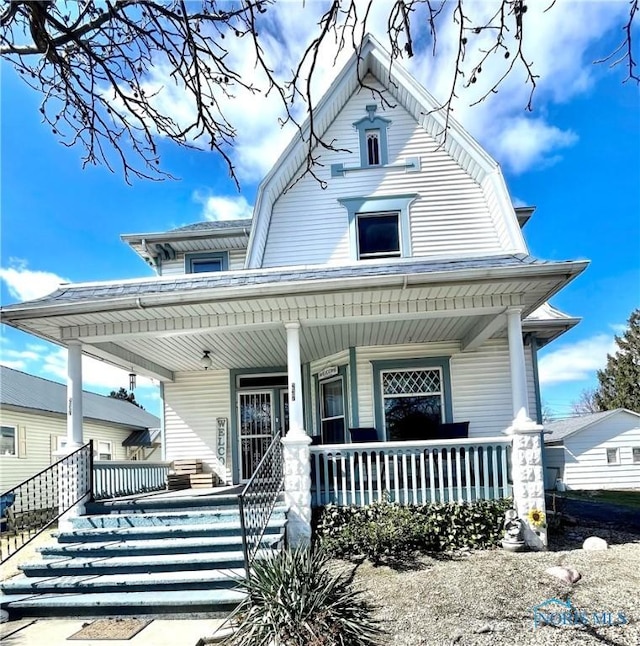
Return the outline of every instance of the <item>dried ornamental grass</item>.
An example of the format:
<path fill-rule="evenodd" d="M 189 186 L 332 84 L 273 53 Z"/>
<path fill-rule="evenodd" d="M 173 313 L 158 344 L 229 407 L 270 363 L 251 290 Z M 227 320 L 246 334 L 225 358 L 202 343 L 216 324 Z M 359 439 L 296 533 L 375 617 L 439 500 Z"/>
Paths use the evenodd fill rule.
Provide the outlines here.
<path fill-rule="evenodd" d="M 231 620 L 237 623 L 236 631 L 222 643 L 231 646 L 375 646 L 385 643 L 382 639 L 384 632 L 379 623 L 372 618 L 372 607 L 351 584 L 347 574 L 328 571 L 328 556 L 322 550 L 304 548 L 283 551 L 271 557 L 255 561 L 250 574 L 239 586 L 247 592 L 247 596 L 234 613 Z"/>

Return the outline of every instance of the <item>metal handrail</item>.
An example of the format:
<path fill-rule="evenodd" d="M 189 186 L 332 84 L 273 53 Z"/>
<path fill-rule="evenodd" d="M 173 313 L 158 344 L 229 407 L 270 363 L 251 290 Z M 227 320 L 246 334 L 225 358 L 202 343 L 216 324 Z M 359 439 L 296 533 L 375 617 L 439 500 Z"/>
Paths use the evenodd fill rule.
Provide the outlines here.
<path fill-rule="evenodd" d="M 246 577 L 249 576 L 251 565 L 260 545 L 278 498 L 282 492 L 284 481 L 283 456 L 280 431 L 275 436 L 251 477 L 238 497 L 243 546 L 243 551 Z"/>
<path fill-rule="evenodd" d="M 53 524 L 64 514 L 87 495 L 92 496 L 93 486 L 93 440 L 9 490 L 0 495 L 2 507 L 2 522 L 0 526 L 0 563 L 4 562 L 14 555 Z M 66 466 L 79 468 L 76 475 L 78 486 L 74 498 L 60 501 L 60 470 Z"/>

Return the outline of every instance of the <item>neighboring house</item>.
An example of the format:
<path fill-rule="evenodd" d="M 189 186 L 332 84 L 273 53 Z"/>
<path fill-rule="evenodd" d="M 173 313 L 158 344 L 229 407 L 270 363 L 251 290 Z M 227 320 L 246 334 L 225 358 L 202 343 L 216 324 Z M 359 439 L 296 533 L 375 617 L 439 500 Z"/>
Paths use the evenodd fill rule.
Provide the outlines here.
<path fill-rule="evenodd" d="M 626 409 L 615 409 L 557 421 L 545 424 L 544 462 L 545 466 L 545 487 L 549 489 L 557 488 L 561 490 L 569 489 L 582 490 L 640 488 L 640 414 Z"/>
<path fill-rule="evenodd" d="M 55 453 L 65 447 L 67 430 L 67 389 L 64 385 L 6 367 L 0 366 L 0 491 L 7 491 L 47 467 L 56 459 Z M 88 392 L 83 392 L 84 422 L 84 440 L 94 440 L 94 456 L 96 460 L 121 460 L 139 457 L 146 459 L 158 448 L 160 419 L 128 402 Z"/>
<path fill-rule="evenodd" d="M 350 443 L 350 428 L 368 428 L 377 440 L 400 440 L 495 437 L 530 418 L 541 422 L 536 358 L 538 349 L 578 323 L 546 302 L 585 269 L 587 261 L 545 261 L 531 257 L 521 229 L 534 208 L 514 208 L 499 166 L 452 117 L 444 140 L 445 121 L 436 101 L 369 36 L 360 55 L 352 57 L 316 108 L 314 122 L 318 133 L 338 150 L 315 149 L 317 179 L 303 172 L 308 150 L 299 136 L 294 138 L 259 187 L 252 219 L 233 222 L 205 222 L 165 232 L 124 235 L 123 240 L 157 270 L 158 277 L 135 280 L 64 285 L 44 299 L 3 307 L 2 322 L 70 348 L 70 363 L 78 368 L 80 351 L 161 381 L 166 459 L 198 458 L 228 482 L 247 481 L 277 430 L 303 429 L 318 443 Z"/>

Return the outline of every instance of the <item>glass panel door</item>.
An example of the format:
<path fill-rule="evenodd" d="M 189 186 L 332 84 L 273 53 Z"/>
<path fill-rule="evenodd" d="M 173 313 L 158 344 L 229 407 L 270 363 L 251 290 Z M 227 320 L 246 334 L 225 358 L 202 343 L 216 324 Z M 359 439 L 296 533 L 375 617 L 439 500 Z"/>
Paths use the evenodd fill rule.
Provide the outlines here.
<path fill-rule="evenodd" d="M 345 413 L 343 387 L 343 379 L 341 376 L 334 379 L 320 383 L 320 407 L 322 444 L 345 443 Z"/>
<path fill-rule="evenodd" d="M 242 392 L 238 393 L 238 416 L 240 468 L 240 481 L 248 481 L 272 441 L 274 425 L 272 399 L 272 391 L 264 391 Z"/>

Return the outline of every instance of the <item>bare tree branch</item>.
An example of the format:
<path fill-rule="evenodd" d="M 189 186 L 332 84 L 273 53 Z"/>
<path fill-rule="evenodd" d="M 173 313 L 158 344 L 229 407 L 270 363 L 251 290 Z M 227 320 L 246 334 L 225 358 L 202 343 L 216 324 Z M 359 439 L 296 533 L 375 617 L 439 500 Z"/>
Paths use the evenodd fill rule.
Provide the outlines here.
<path fill-rule="evenodd" d="M 64 146 L 79 146 L 83 151 L 83 164 L 101 164 L 115 172 L 120 169 L 128 183 L 135 178 L 159 180 L 172 176 L 161 167 L 157 143 L 165 139 L 187 148 L 212 150 L 221 157 L 234 181 L 238 184 L 231 154 L 237 135 L 231 104 L 240 93 L 275 95 L 282 108 L 281 124 L 292 123 L 308 149 L 302 175 L 310 174 L 321 183 L 321 152 L 339 150 L 335 141 L 326 141 L 313 113 L 312 85 L 327 52 L 353 51 L 358 58 L 371 17 L 373 0 L 330 0 L 318 23 L 317 33 L 295 62 L 288 76 L 283 77 L 274 53 L 264 46 L 259 33 L 274 26 L 273 0 L 9 0 L 0 8 L 0 55 L 12 65 L 27 84 L 42 96 L 41 117 Z M 530 91 L 527 107 L 530 111 L 538 77 L 525 52 L 527 13 L 526 0 L 491 0 L 494 13 L 487 19 L 476 19 L 470 12 L 479 8 L 468 0 L 394 0 L 388 6 L 386 43 L 391 53 L 391 67 L 398 58 L 415 56 L 417 45 L 426 34 L 433 57 L 438 55 L 438 37 L 447 21 L 453 21 L 457 34 L 449 93 L 437 108 L 446 114 L 442 137 L 446 137 L 452 105 L 462 90 L 482 87 L 474 105 L 497 93 L 506 79 L 519 69 Z M 627 79 L 640 82 L 636 66 L 634 28 L 640 0 L 631 0 L 620 46 L 599 62 L 627 66 Z M 255 61 L 256 79 L 246 77 L 234 56 L 238 43 L 249 41 Z M 170 91 L 183 93 L 189 105 L 189 114 L 176 115 L 165 95 Z M 360 77 L 358 82 L 385 106 L 391 106 L 389 95 Z M 494 79 L 486 71 L 489 61 L 502 63 Z"/>

